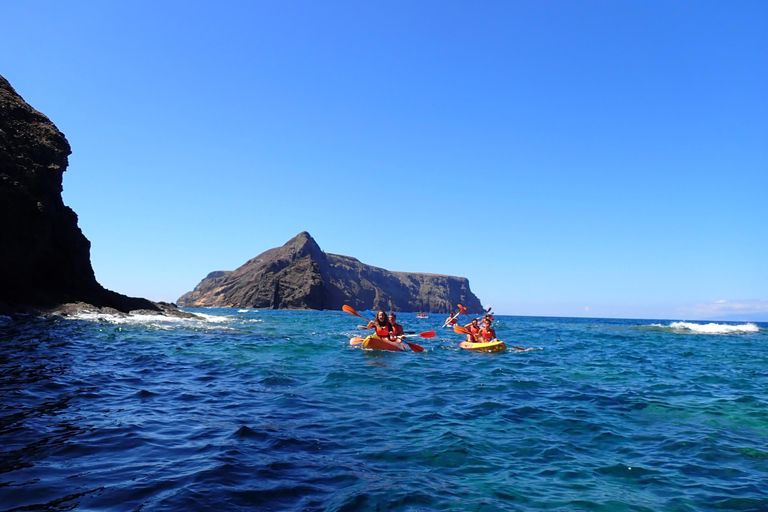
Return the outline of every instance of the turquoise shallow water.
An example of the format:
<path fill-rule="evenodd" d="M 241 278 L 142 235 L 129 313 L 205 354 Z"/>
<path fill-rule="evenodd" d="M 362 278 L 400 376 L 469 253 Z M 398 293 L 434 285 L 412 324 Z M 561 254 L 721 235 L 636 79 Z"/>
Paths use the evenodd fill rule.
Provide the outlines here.
<path fill-rule="evenodd" d="M 75 320 L 0 321 L 0 510 L 208 511 L 213 510 L 360 510 L 765 511 L 768 505 L 768 324 L 737 325 L 731 333 L 723 322 L 710 327 L 661 321 L 498 317 L 497 334 L 509 344 L 542 349 L 481 355 L 457 348 L 462 336 L 438 327 L 444 318 L 417 319 L 413 313 L 398 315 L 407 330 L 438 329 L 438 338 L 411 340 L 425 347 L 425 353 L 370 353 L 348 345 L 361 320 L 341 312 L 199 310 L 206 320 L 161 320 L 149 317 L 85 317 Z"/>

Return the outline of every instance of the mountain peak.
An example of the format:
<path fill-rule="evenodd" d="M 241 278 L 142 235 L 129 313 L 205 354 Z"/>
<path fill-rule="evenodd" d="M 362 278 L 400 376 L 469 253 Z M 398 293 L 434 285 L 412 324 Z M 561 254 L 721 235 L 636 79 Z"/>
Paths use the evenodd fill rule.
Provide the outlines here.
<path fill-rule="evenodd" d="M 364 264 L 355 258 L 324 253 L 308 232 L 302 231 L 282 246 L 267 250 L 230 273 L 204 279 L 193 290 L 178 299 L 179 304 L 192 307 L 235 307 L 293 309 L 340 309 L 346 303 L 358 309 L 370 308 L 403 311 L 450 312 L 457 303 L 465 304 L 469 312 L 482 312 L 481 301 L 470 291 L 468 279 L 459 277 L 420 273 L 393 272 Z"/>
<path fill-rule="evenodd" d="M 324 254 L 322 250 L 316 242 L 307 231 L 302 231 L 286 243 L 283 247 L 292 250 L 294 257 L 302 257 L 308 255 L 318 256 Z"/>

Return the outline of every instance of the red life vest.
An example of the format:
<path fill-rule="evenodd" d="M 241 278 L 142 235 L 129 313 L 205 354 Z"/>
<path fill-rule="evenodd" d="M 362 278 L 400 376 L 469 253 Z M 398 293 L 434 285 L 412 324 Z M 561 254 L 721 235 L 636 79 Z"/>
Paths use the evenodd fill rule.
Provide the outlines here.
<path fill-rule="evenodd" d="M 389 339 L 390 330 L 387 325 L 381 326 L 377 323 L 375 323 L 375 325 L 376 335 L 380 338 L 385 339 Z"/>
<path fill-rule="evenodd" d="M 495 332 L 491 329 L 488 328 L 484 328 L 479 331 L 482 337 L 488 341 L 492 340 L 495 336 Z"/>
<path fill-rule="evenodd" d="M 403 335 L 404 330 L 400 324 L 392 324 L 393 332 L 395 336 L 399 336 Z"/>
<path fill-rule="evenodd" d="M 476 327 L 470 324 L 467 329 L 468 330 L 473 334 L 476 334 L 480 332 L 480 328 L 478 327 Z"/>

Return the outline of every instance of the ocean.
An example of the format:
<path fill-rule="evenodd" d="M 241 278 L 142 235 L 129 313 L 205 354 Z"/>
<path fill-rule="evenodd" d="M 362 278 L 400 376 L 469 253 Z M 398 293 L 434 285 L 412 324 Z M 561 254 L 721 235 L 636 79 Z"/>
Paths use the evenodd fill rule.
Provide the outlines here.
<path fill-rule="evenodd" d="M 425 352 L 369 352 L 348 344 L 363 320 L 342 312 L 204 309 L 200 320 L 136 316 L 83 315 L 67 319 L 0 320 L 0 510 L 5 511 L 478 511 L 768 511 L 768 324 L 497 316 L 496 334 L 508 344 L 534 349 L 488 354 L 459 349 L 462 336 L 440 327 L 445 315 L 398 314 L 398 321 L 409 331 L 437 330 L 437 338 L 412 338 Z"/>

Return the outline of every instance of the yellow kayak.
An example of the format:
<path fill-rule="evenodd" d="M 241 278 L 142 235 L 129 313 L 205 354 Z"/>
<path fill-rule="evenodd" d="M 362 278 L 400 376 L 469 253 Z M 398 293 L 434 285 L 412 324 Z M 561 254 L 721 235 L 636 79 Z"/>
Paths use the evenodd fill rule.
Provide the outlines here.
<path fill-rule="evenodd" d="M 358 337 L 354 338 L 350 341 L 350 345 L 355 345 L 360 344 L 363 349 L 374 350 L 401 351 L 405 351 L 407 348 L 405 344 L 401 342 L 394 342 L 377 337 L 379 336 L 372 335 L 363 339 Z"/>
<path fill-rule="evenodd" d="M 506 345 L 503 341 L 496 339 L 489 342 L 481 342 L 477 343 L 466 341 L 461 342 L 460 347 L 464 349 L 477 351 L 490 352 L 495 352 L 502 351 L 506 349 Z"/>

